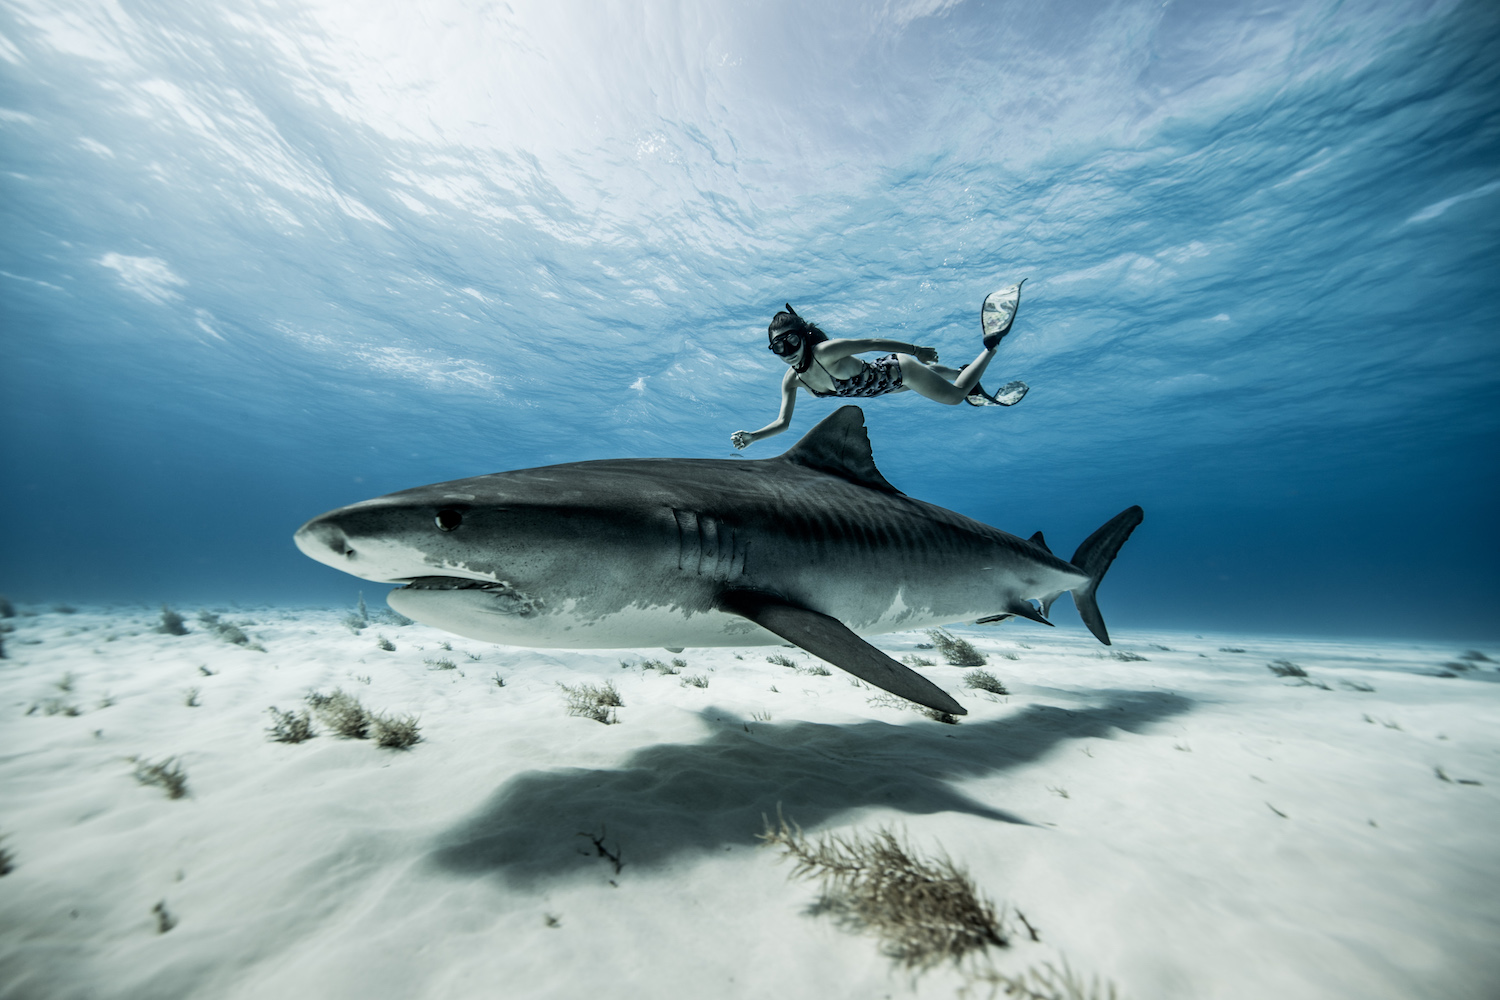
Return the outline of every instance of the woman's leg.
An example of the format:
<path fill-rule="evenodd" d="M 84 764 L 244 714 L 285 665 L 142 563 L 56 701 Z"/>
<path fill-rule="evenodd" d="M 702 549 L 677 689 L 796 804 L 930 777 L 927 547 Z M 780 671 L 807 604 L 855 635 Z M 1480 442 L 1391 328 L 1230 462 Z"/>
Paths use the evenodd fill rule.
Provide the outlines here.
<path fill-rule="evenodd" d="M 995 355 L 996 349 L 983 349 L 975 360 L 965 367 L 961 374 L 955 381 L 956 386 L 964 390 L 965 394 L 980 382 L 986 368 Z"/>
<path fill-rule="evenodd" d="M 917 392 L 925 397 L 947 405 L 954 405 L 962 401 L 968 390 L 968 386 L 961 388 L 912 356 L 899 354 L 903 386 Z M 968 377 L 968 369 L 961 374 Z"/>
<path fill-rule="evenodd" d="M 910 355 L 899 355 L 904 385 L 931 399 L 949 405 L 960 403 L 971 389 L 978 384 L 988 364 L 995 354 L 995 350 L 983 350 L 978 357 L 961 371 L 943 366 L 926 366 Z"/>

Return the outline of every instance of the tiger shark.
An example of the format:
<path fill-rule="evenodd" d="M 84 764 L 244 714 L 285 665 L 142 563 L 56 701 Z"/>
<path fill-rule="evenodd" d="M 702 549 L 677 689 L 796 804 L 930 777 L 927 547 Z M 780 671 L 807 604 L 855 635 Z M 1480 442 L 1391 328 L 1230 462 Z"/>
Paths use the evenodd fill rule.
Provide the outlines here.
<path fill-rule="evenodd" d="M 783 455 L 759 460 L 657 458 L 597 460 L 492 474 L 409 489 L 340 508 L 308 521 L 295 534 L 296 545 L 309 557 L 364 579 L 401 585 L 386 596 L 392 609 L 415 620 L 471 639 L 522 646 L 583 648 L 795 645 L 876 686 L 944 714 L 965 715 L 967 710 L 934 683 L 867 643 L 862 637 L 961 621 L 995 622 L 1018 616 L 1046 624 L 1051 604 L 1066 590 L 1097 640 L 1111 642 L 1094 597 L 1101 580 L 1144 513 L 1138 505 L 1125 509 L 1087 538 L 1069 561 L 1052 554 L 1039 531 L 1026 540 L 898 491 L 876 468 L 861 409 L 846 405 L 822 421 Z"/>

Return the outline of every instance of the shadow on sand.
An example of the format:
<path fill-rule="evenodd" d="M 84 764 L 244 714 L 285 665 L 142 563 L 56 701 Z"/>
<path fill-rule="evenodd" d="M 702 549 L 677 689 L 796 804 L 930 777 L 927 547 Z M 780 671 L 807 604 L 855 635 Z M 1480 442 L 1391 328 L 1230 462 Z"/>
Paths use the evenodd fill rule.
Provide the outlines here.
<path fill-rule="evenodd" d="M 951 781 L 989 776 L 1036 760 L 1067 740 L 1107 737 L 1115 730 L 1135 731 L 1190 708 L 1190 699 L 1163 692 L 1105 691 L 1094 706 L 1077 711 L 1036 705 L 1005 719 L 951 726 L 934 723 L 895 725 L 874 721 L 845 726 L 800 722 L 778 725 L 744 721 L 730 713 L 707 708 L 701 715 L 715 730 L 703 743 L 661 744 L 638 749 L 616 769 L 562 769 L 524 773 L 504 784 L 476 814 L 440 837 L 432 860 L 454 873 L 492 874 L 523 888 L 585 869 L 608 872 L 588 835 L 605 833 L 604 846 L 635 870 L 663 866 L 680 856 L 755 844 L 765 815 L 774 816 L 778 807 L 806 828 L 819 827 L 848 811 L 875 806 L 920 815 L 950 810 L 1015 824 L 1027 820 L 975 800 L 952 788 Z"/>

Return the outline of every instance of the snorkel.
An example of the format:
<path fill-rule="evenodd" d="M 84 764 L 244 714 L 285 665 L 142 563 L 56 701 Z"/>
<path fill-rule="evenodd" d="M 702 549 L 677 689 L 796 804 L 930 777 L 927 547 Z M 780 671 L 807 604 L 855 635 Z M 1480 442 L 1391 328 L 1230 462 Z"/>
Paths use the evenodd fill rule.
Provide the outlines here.
<path fill-rule="evenodd" d="M 793 365 L 795 370 L 800 374 L 808 370 L 813 360 L 812 346 L 829 339 L 822 331 L 799 316 L 788 302 L 784 311 L 776 313 L 768 327 L 769 349 L 779 357 Z M 797 358 L 795 362 L 788 359 Z"/>

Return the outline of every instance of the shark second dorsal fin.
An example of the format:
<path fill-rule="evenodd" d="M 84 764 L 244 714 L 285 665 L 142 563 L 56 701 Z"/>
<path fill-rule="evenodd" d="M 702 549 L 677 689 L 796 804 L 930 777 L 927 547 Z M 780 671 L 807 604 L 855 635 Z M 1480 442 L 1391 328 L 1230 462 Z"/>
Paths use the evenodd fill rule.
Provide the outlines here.
<path fill-rule="evenodd" d="M 862 411 L 858 406 L 845 405 L 816 425 L 796 444 L 777 459 L 841 477 L 861 486 L 898 495 L 903 495 L 886 480 L 875 465 Z"/>

